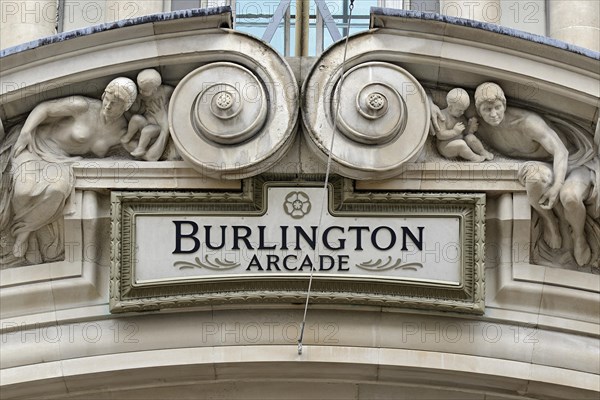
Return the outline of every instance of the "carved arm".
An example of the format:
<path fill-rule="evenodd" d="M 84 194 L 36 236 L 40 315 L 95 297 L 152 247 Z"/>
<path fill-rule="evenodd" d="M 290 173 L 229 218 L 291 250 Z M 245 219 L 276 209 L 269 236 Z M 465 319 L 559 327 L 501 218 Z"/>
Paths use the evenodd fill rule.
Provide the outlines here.
<path fill-rule="evenodd" d="M 531 128 L 530 131 L 533 135 L 534 140 L 538 141 L 545 150 L 553 156 L 553 181 L 551 186 L 541 196 L 539 202 L 541 207 L 545 209 L 550 209 L 554 206 L 561 188 L 565 180 L 568 167 L 568 151 L 556 133 L 540 118 Z"/>
<path fill-rule="evenodd" d="M 21 130 L 19 137 L 16 142 L 14 148 L 14 156 L 18 155 L 26 148 L 31 151 L 31 146 L 34 132 L 36 132 L 37 127 L 43 123 L 49 118 L 53 118 L 71 116 L 86 111 L 89 107 L 88 102 L 82 96 L 74 96 L 70 97 L 41 103 L 32 110 L 28 116 Z"/>
<path fill-rule="evenodd" d="M 438 131 L 436 131 L 436 137 L 440 140 L 448 140 L 459 137 L 462 137 L 463 132 L 465 128 L 464 124 L 459 122 L 459 123 L 455 124 L 454 128 L 452 129 L 445 129 Z"/>

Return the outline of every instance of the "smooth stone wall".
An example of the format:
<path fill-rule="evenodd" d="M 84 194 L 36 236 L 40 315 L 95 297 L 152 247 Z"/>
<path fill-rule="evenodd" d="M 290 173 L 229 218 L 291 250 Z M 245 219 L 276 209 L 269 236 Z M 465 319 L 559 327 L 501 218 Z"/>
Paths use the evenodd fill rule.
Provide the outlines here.
<path fill-rule="evenodd" d="M 0 48 L 4 49 L 21 43 L 28 42 L 43 37 L 56 34 L 56 26 L 57 4 L 56 0 L 25 0 L 23 1 L 4 1 L 0 2 Z"/>
<path fill-rule="evenodd" d="M 571 0 L 549 0 L 549 36 L 566 42 L 575 44 L 596 51 L 600 51 L 600 1 L 595 0 L 581 1 L 575 2 Z"/>

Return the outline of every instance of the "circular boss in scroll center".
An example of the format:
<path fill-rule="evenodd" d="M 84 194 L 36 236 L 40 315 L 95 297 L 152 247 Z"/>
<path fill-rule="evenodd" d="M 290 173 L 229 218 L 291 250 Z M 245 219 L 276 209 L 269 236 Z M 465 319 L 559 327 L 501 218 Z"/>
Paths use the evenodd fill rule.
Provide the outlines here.
<path fill-rule="evenodd" d="M 229 145 L 243 142 L 257 134 L 267 120 L 267 95 L 261 83 L 256 77 L 243 67 L 232 64 L 220 64 L 212 68 L 208 67 L 200 72 L 196 78 L 202 85 L 195 99 L 192 114 L 192 120 L 195 132 L 205 140 L 216 143 Z"/>
<path fill-rule="evenodd" d="M 402 82 L 401 78 L 396 70 L 380 64 L 366 64 L 355 67 L 346 73 L 341 89 L 336 91 L 336 102 L 341 101 L 338 122 L 339 130 L 348 138 L 358 143 L 374 145 L 382 145 L 392 141 L 402 134 L 407 118 L 405 100 L 396 87 L 397 81 Z"/>

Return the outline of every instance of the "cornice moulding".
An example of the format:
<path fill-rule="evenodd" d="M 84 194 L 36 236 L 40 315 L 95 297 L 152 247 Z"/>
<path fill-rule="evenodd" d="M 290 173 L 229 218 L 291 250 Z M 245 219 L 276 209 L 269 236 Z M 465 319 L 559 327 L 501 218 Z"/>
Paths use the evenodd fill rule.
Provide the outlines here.
<path fill-rule="evenodd" d="M 106 35 L 113 35 L 121 39 L 128 37 L 138 37 L 149 30 L 131 29 L 122 29 L 143 26 L 157 33 L 179 32 L 189 30 L 224 28 L 233 28 L 231 6 L 224 6 L 211 8 L 182 10 L 148 15 L 140 17 L 116 21 L 70 31 L 63 32 L 59 34 L 42 38 L 4 49 L 0 51 L 0 57 L 12 56 L 32 50 L 45 51 L 49 54 L 55 54 L 56 50 L 61 51 L 61 46 L 55 46 L 57 44 L 77 39 L 75 47 L 84 48 L 94 43 L 98 33 L 114 32 Z M 175 22 L 181 20 L 186 22 Z"/>

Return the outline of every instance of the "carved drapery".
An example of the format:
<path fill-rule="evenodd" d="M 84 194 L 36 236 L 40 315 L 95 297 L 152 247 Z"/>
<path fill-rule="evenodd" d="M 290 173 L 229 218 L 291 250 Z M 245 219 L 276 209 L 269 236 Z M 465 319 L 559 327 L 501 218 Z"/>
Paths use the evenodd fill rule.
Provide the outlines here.
<path fill-rule="evenodd" d="M 532 215 L 530 201 L 517 173 L 531 158 L 507 157 L 479 136 L 495 159 L 482 162 L 448 159 L 437 153 L 434 136 L 427 136 L 417 162 L 405 162 L 398 175 L 386 180 L 344 180 L 364 204 L 386 203 L 390 192 L 486 192 L 485 238 L 486 311 L 484 316 L 461 318 L 456 314 L 440 315 L 385 306 L 357 310 L 343 299 L 334 308 L 323 306 L 311 308 L 308 335 L 325 333 L 325 341 L 308 343 L 305 355 L 320 358 L 300 371 L 289 370 L 292 381 L 329 361 L 338 378 L 342 358 L 350 376 L 380 382 L 383 369 L 401 371 L 387 380 L 392 384 L 414 386 L 414 371 L 420 383 L 431 385 L 432 371 L 458 378 L 436 382 L 446 391 L 493 393 L 500 395 L 563 398 L 596 398 L 598 392 L 596 355 L 598 324 L 598 275 L 579 273 L 598 270 L 589 265 L 578 267 L 568 243 L 572 238 L 568 220 L 561 224 L 562 249 L 549 249 L 543 236 L 545 222 Z M 0 307 L 3 319 L 3 393 L 10 397 L 60 397 L 93 395 L 110 387 L 114 393 L 129 393 L 138 382 L 148 393 L 161 391 L 149 382 L 154 375 L 160 385 L 172 377 L 189 391 L 189 379 L 181 373 L 183 366 L 199 377 L 206 366 L 211 387 L 215 369 L 221 377 L 242 360 L 254 364 L 257 368 L 233 368 L 232 380 L 255 379 L 258 372 L 287 371 L 290 347 L 295 355 L 294 326 L 298 326 L 300 310 L 284 296 L 273 307 L 246 303 L 163 313 L 109 315 L 110 245 L 111 220 L 109 192 L 172 191 L 185 197 L 197 192 L 220 199 L 239 194 L 267 174 L 243 180 L 210 178 L 186 161 L 138 161 L 127 148 L 104 159 L 84 157 L 71 166 L 75 190 L 64 207 L 65 261 L 0 270 Z M 453 87 L 465 88 L 473 108 L 464 113 L 479 119 L 479 129 L 486 123 L 473 107 L 477 85 L 490 81 L 499 83 L 507 98 L 506 110 L 517 108 L 539 115 L 552 130 L 574 140 L 573 129 L 582 132 L 588 143 L 598 122 L 598 59 L 477 28 L 458 26 L 445 22 L 373 15 L 373 31 L 352 38 L 349 70 L 372 62 L 389 64 L 409 73 L 441 109 L 447 107 L 444 97 Z M 213 63 L 232 63 L 254 72 L 243 59 L 256 57 L 264 51 L 260 43 L 233 32 L 201 27 L 200 21 L 181 19 L 144 27 L 144 35 L 134 26 L 64 43 L 4 57 L 0 65 L 4 82 L 20 83 L 1 87 L 0 119 L 8 132 L 41 102 L 78 95 L 100 102 L 105 86 L 115 77 L 126 76 L 134 81 L 141 71 L 152 68 L 161 74 L 165 85 L 177 87 L 185 76 Z M 302 183 L 319 161 L 306 142 L 312 136 L 291 130 L 295 140 L 279 162 L 264 159 L 255 168 L 271 167 L 270 171 Z M 393 92 L 365 81 L 359 84 L 373 90 L 360 100 L 355 117 L 380 116 Z M 259 342 L 243 334 L 207 335 L 208 341 L 199 340 L 199 327 L 255 327 L 257 321 L 266 321 Z M 232 111 L 226 95 L 214 97 L 214 104 L 227 116 Z M 311 68 L 295 59 L 290 62 L 297 77 L 304 77 Z M 587 146 L 568 141 L 569 156 L 588 153 Z M 234 147 L 252 140 L 250 136 L 231 146 L 212 130 L 218 146 Z M 239 40 L 255 43 L 247 55 L 239 53 Z M 364 146 L 379 146 L 360 136 L 350 140 Z M 552 254 L 546 259 L 538 257 L 542 246 Z M 394 139 L 393 132 L 381 141 L 388 146 Z M 315 326 L 337 329 L 333 337 L 330 330 L 311 330 Z M 178 299 L 174 305 L 186 307 L 188 299 Z M 456 343 L 454 333 L 460 327 L 463 335 Z M 182 340 L 164 341 L 164 337 L 176 337 Z M 258 291 L 245 299 L 256 300 Z M 352 131 L 336 135 L 347 138 Z"/>

